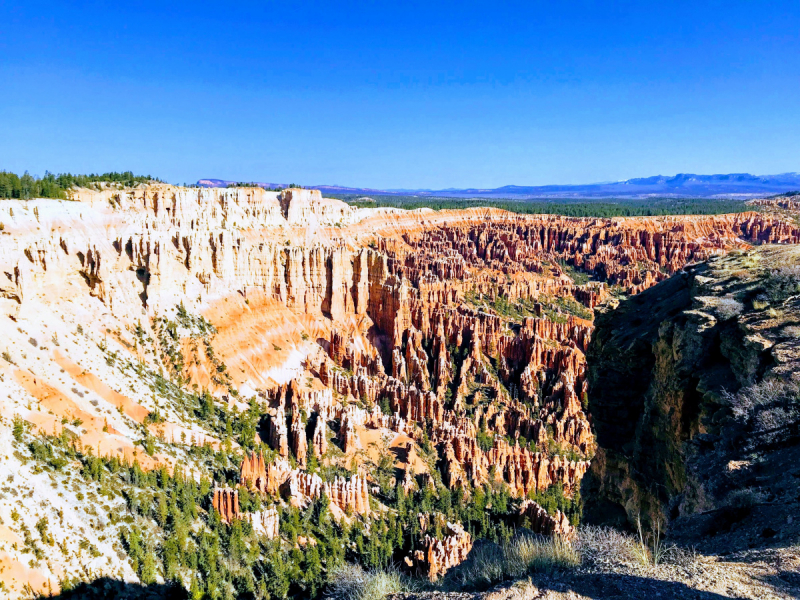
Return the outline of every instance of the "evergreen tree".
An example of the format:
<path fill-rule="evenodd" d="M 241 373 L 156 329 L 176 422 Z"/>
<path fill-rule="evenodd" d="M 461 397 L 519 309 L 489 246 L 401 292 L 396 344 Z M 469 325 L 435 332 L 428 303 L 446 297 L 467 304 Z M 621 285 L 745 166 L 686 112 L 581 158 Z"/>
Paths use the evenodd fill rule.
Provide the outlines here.
<path fill-rule="evenodd" d="M 154 554 L 150 548 L 146 548 L 143 555 L 139 577 L 142 583 L 148 585 L 156 582 L 157 571 L 156 558 Z"/>
<path fill-rule="evenodd" d="M 305 556 L 303 572 L 307 588 L 310 593 L 310 597 L 316 597 L 324 584 L 322 573 L 322 566 L 317 546 L 313 544 L 309 544 L 306 551 Z"/>
<path fill-rule="evenodd" d="M 22 441 L 25 428 L 23 419 L 19 415 L 15 415 L 13 421 L 13 425 L 12 434 L 14 438 L 18 443 Z"/>

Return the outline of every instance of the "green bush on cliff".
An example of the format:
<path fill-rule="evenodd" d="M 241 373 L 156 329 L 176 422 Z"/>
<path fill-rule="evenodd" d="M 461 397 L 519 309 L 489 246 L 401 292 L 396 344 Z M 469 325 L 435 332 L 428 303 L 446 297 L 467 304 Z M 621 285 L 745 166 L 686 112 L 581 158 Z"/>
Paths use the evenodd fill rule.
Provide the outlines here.
<path fill-rule="evenodd" d="M 785 266 L 772 271 L 766 279 L 764 285 L 765 291 L 769 299 L 775 303 L 783 303 L 791 297 L 800 294 L 800 266 Z"/>

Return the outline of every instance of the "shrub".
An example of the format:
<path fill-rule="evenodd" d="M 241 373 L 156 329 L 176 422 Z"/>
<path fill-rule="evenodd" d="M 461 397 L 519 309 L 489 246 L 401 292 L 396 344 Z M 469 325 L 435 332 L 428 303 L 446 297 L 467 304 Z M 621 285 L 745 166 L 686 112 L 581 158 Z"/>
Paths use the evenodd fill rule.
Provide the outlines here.
<path fill-rule="evenodd" d="M 609 527 L 582 526 L 578 529 L 574 545 L 575 549 L 584 563 L 600 568 L 612 570 L 622 565 L 640 565 L 657 566 L 661 564 L 673 564 L 687 567 L 696 561 L 696 553 L 691 549 L 682 548 L 671 544 L 665 544 L 661 538 L 660 527 L 656 527 L 650 536 L 644 533 L 640 523 L 638 535 L 634 536 Z"/>
<path fill-rule="evenodd" d="M 724 393 L 725 397 L 730 403 L 734 416 L 741 420 L 748 421 L 760 409 L 768 406 L 777 401 L 794 401 L 800 393 L 800 389 L 796 383 L 787 381 L 769 380 L 764 380 L 756 384 L 742 389 L 737 394 Z"/>
<path fill-rule="evenodd" d="M 57 470 L 58 470 L 65 466 L 68 462 L 65 458 L 55 454 L 52 447 L 46 438 L 41 440 L 33 440 L 29 445 L 29 449 L 34 459 L 45 463 Z"/>
<path fill-rule="evenodd" d="M 731 491 L 728 495 L 725 502 L 726 505 L 733 508 L 737 508 L 750 509 L 763 501 L 764 497 L 762 492 L 753 488 L 744 488 Z"/>
<path fill-rule="evenodd" d="M 325 597 L 335 600 L 381 600 L 388 595 L 405 591 L 402 578 L 396 570 L 377 570 L 367 571 L 359 565 L 350 563 L 343 563 L 329 575 L 328 587 Z"/>
<path fill-rule="evenodd" d="M 635 562 L 635 541 L 633 537 L 618 530 L 608 527 L 583 526 L 578 531 L 575 542 L 575 547 L 584 562 L 594 566 L 605 567 Z"/>
<path fill-rule="evenodd" d="M 781 443 L 800 436 L 798 424 L 800 420 L 800 385 L 794 381 L 769 379 L 739 390 L 736 394 L 725 393 L 724 396 L 730 404 L 734 417 L 752 433 L 744 441 L 747 448 L 751 449 L 761 446 Z"/>
<path fill-rule="evenodd" d="M 771 271 L 764 283 L 765 292 L 771 301 L 777 303 L 781 303 L 794 295 L 800 293 L 800 266 L 786 266 Z"/>
<path fill-rule="evenodd" d="M 728 297 L 724 297 L 718 299 L 715 305 L 715 311 L 718 318 L 723 321 L 729 320 L 741 314 L 743 308 L 743 304 L 733 298 Z"/>
<path fill-rule="evenodd" d="M 13 421 L 13 425 L 12 434 L 16 442 L 22 442 L 25 431 L 25 424 L 23 420 L 19 415 L 15 415 Z"/>

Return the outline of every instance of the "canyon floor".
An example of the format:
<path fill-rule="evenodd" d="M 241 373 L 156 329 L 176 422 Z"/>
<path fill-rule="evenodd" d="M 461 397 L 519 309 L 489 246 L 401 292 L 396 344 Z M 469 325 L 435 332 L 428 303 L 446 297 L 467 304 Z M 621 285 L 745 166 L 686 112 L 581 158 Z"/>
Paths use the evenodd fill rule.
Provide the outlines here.
<path fill-rule="evenodd" d="M 732 256 L 756 262 L 753 246 L 785 246 L 800 243 L 800 228 L 780 210 L 730 215 L 600 219 L 518 215 L 488 208 L 457 211 L 356 209 L 311 190 L 201 189 L 160 185 L 75 191 L 73 199 L 0 202 L 0 588 L 11 598 L 63 593 L 99 578 L 156 586 L 171 583 L 194 597 L 318 597 L 326 592 L 329 574 L 347 562 L 378 570 L 394 565 L 405 575 L 442 586 L 482 543 L 506 544 L 522 529 L 549 539 L 577 540 L 583 507 L 600 498 L 615 509 L 595 510 L 619 526 L 637 507 L 651 523 L 717 509 L 712 488 L 684 511 L 682 485 L 706 465 L 674 449 L 699 435 L 724 435 L 680 403 L 706 389 L 660 355 L 631 375 L 611 359 L 634 345 L 604 356 L 592 339 L 610 307 L 653 297 L 626 318 L 632 332 L 658 315 L 663 321 L 687 313 L 708 273 L 687 274 L 687 266 Z M 548 573 L 480 597 L 580 598 L 665 597 L 796 597 L 797 541 L 791 527 L 770 541 L 723 557 L 718 547 L 684 567 L 590 566 Z M 705 322 L 704 331 L 737 323 L 761 365 L 729 390 L 747 389 L 782 364 L 790 380 L 796 372 L 782 353 L 797 334 L 793 319 L 764 325 L 765 310 L 789 314 L 794 295 L 763 305 L 754 292 L 741 307 L 725 304 L 731 315 Z M 680 456 L 679 476 L 666 459 L 669 494 L 652 493 L 624 463 L 647 425 L 667 457 Z M 596 388 L 587 354 L 600 356 L 619 377 L 611 387 L 653 399 L 645 416 Z M 670 438 L 655 419 L 659 389 L 648 391 L 633 376 L 658 381 L 658 364 L 679 375 L 670 379 L 676 435 Z M 676 291 L 675 313 L 654 295 L 684 276 L 696 283 Z M 751 507 L 771 499 L 758 488 Z M 716 374 L 720 365 L 693 365 Z M 726 357 L 729 346 L 708 344 Z M 585 477 L 597 494 L 586 498 Z M 628 418 L 630 427 L 607 428 Z M 733 290 L 707 292 L 733 298 Z"/>

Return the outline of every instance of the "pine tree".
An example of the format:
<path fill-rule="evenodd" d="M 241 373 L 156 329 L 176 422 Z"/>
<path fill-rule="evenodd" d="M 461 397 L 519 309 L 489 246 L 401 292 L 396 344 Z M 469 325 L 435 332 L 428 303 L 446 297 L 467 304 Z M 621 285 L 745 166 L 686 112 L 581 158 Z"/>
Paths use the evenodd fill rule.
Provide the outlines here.
<path fill-rule="evenodd" d="M 316 545 L 309 544 L 305 554 L 304 567 L 304 575 L 306 583 L 310 592 L 310 597 L 316 597 L 318 592 L 324 584 L 322 573 L 322 566 L 320 560 L 319 552 Z"/>
<path fill-rule="evenodd" d="M 24 421 L 19 415 L 15 415 L 13 421 L 13 425 L 12 434 L 14 438 L 17 442 L 21 442 L 23 438 L 24 430 Z"/>
<path fill-rule="evenodd" d="M 320 465 L 315 453 L 313 445 L 309 445 L 307 459 L 307 466 L 306 471 L 309 473 L 313 473 L 318 472 Z"/>
<path fill-rule="evenodd" d="M 139 575 L 141 582 L 148 585 L 156 582 L 157 569 L 156 566 L 156 559 L 153 552 L 148 547 L 144 552 L 144 554 Z"/>
<path fill-rule="evenodd" d="M 396 502 L 396 508 L 399 518 L 404 521 L 407 517 L 406 496 L 405 491 L 401 483 L 399 481 L 396 486 L 395 494 Z"/>
<path fill-rule="evenodd" d="M 161 493 L 158 498 L 158 504 L 156 512 L 156 516 L 158 523 L 161 527 L 166 527 L 167 521 L 169 514 L 169 509 L 166 500 L 165 495 Z"/>
<path fill-rule="evenodd" d="M 263 581 L 268 591 L 271 598 L 280 599 L 286 598 L 289 590 L 290 584 L 287 568 L 281 552 L 278 549 L 265 563 L 265 574 Z"/>
<path fill-rule="evenodd" d="M 202 600 L 203 596 L 203 591 L 198 577 L 192 577 L 192 581 L 189 592 L 191 600 Z"/>

